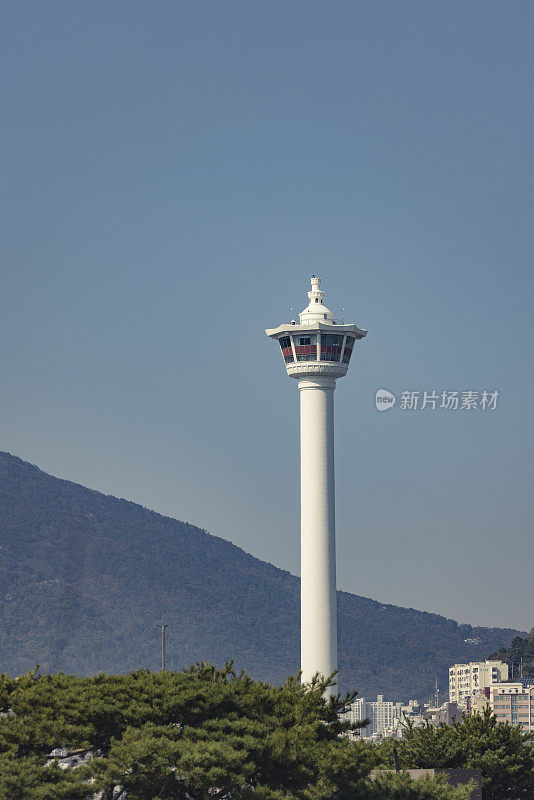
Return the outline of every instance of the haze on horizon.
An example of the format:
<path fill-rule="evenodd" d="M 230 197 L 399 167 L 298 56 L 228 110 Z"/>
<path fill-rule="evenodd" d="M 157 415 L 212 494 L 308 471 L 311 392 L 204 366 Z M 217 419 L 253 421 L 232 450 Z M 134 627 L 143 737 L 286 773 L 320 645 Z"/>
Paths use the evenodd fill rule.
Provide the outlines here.
<path fill-rule="evenodd" d="M 3 382 L 0 446 L 50 473 L 128 499 L 206 529 L 291 572 L 299 573 L 298 400 L 296 382 L 286 377 L 280 353 L 264 332 L 305 307 L 310 274 L 322 276 L 326 304 L 369 331 L 335 390 L 338 588 L 385 602 L 431 611 L 472 624 L 530 629 L 533 623 L 532 539 L 533 495 L 532 245 L 533 111 L 531 98 L 533 5 L 526 2 L 362 3 L 212 1 L 42 4 L 29 0 L 4 5 L 0 30 L 3 65 L 3 171 L 0 317 Z M 496 411 L 400 410 L 377 413 L 373 398 L 380 387 L 392 391 L 497 390 L 500 394 Z"/>

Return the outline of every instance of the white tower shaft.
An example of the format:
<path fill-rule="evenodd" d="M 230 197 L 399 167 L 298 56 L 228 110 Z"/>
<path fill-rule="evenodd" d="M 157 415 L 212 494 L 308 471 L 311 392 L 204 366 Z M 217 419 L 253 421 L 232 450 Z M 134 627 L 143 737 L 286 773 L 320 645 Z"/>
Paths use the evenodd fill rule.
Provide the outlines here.
<path fill-rule="evenodd" d="M 303 682 L 309 682 L 317 672 L 326 677 L 332 674 L 337 668 L 337 611 L 336 588 L 334 443 L 334 400 L 335 378 L 328 376 L 316 376 L 298 379 L 300 400 L 301 482 L 301 665 Z"/>
<path fill-rule="evenodd" d="M 320 278 L 312 275 L 307 307 L 299 315 L 299 324 L 294 320 L 265 331 L 269 337 L 278 341 L 288 375 L 298 380 L 300 400 L 301 487 L 301 666 L 303 683 L 309 683 L 317 674 L 328 679 L 337 669 L 337 608 L 336 585 L 334 449 L 334 394 L 336 380 L 347 373 L 355 343 L 365 337 L 368 332 L 355 325 L 336 321 L 333 313 L 324 304 Z M 335 694 L 335 686 L 326 690 L 329 695 Z"/>

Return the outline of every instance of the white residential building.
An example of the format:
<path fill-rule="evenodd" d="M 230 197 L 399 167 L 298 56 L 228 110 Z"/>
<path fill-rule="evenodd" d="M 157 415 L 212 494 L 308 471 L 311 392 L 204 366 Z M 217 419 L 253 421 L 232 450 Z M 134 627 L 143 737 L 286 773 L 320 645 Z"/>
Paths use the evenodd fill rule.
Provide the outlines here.
<path fill-rule="evenodd" d="M 391 701 L 384 701 L 383 695 L 378 695 L 377 700 L 367 704 L 367 715 L 371 721 L 371 733 L 392 734 L 402 719 L 402 704 Z"/>
<path fill-rule="evenodd" d="M 368 718 L 369 723 L 366 727 L 353 732 L 353 736 L 365 738 L 380 739 L 387 737 L 403 738 L 407 721 L 411 722 L 415 727 L 420 727 L 427 721 L 435 725 L 444 724 L 448 725 L 461 720 L 462 712 L 456 703 L 445 702 L 440 708 L 431 708 L 411 699 L 407 705 L 391 701 L 385 701 L 383 695 L 378 695 L 376 701 L 366 702 L 365 698 L 359 698 L 349 705 L 346 712 L 341 716 L 345 720 L 354 724 Z"/>
<path fill-rule="evenodd" d="M 496 683 L 508 681 L 508 665 L 501 661 L 487 660 L 483 662 L 472 662 L 465 664 L 455 664 L 449 668 L 449 701 L 464 706 L 469 705 L 470 700 L 480 697 L 485 689 Z"/>
<path fill-rule="evenodd" d="M 357 698 L 349 705 L 347 711 L 342 716 L 343 719 L 353 724 L 357 723 L 367 718 L 366 711 L 366 705 L 365 698 Z M 353 736 L 365 736 L 364 730 L 360 729 L 353 732 Z"/>
<path fill-rule="evenodd" d="M 359 698 L 352 703 L 344 717 L 346 719 L 353 723 L 366 719 L 370 719 L 369 725 L 362 729 L 360 734 L 362 737 L 369 738 L 378 735 L 394 735 L 402 720 L 402 704 L 389 701 L 385 701 L 382 695 L 378 695 L 376 701 L 365 702 L 365 698 Z"/>
<path fill-rule="evenodd" d="M 401 721 L 404 723 L 409 720 L 415 727 L 419 727 L 424 724 L 425 716 L 425 708 L 423 704 L 416 700 L 410 700 L 407 705 L 401 706 Z"/>
<path fill-rule="evenodd" d="M 444 725 L 450 725 L 456 722 L 461 722 L 462 718 L 462 711 L 456 702 L 445 702 L 441 707 L 427 708 L 425 711 L 425 719 L 431 724 L 435 726 Z"/>

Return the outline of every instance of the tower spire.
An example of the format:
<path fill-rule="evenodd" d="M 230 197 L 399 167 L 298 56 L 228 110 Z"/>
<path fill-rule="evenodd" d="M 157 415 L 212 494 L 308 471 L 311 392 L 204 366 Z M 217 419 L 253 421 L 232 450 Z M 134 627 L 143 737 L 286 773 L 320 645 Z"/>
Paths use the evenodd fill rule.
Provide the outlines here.
<path fill-rule="evenodd" d="M 323 304 L 325 293 L 321 288 L 321 278 L 312 275 L 311 280 L 311 289 L 307 294 L 309 300 L 309 304 L 299 315 L 301 325 L 314 325 L 319 322 L 328 322 L 333 324 L 334 314 Z"/>

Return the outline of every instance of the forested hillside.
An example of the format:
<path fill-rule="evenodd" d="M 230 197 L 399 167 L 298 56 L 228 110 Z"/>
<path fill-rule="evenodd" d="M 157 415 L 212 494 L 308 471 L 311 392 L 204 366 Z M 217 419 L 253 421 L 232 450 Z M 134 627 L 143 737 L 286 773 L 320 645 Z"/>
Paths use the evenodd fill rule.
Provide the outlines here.
<path fill-rule="evenodd" d="M 503 648 L 492 654 L 491 658 L 499 659 L 505 662 L 510 666 L 509 675 L 510 680 L 520 680 L 534 682 L 534 627 L 525 638 L 519 637 L 514 638 L 509 648 Z"/>
<path fill-rule="evenodd" d="M 0 457 L 0 669 L 16 675 L 40 664 L 42 671 L 63 671 L 71 673 L 126 672 L 141 667 L 156 669 L 159 664 L 159 631 L 156 626 L 164 608 L 167 622 L 168 666 L 174 669 L 202 660 L 220 664 L 230 657 L 254 676 L 276 682 L 299 669 L 299 578 L 259 560 L 239 548 L 188 523 L 167 518 L 131 502 L 115 498 L 51 476 L 5 452 Z M 515 630 L 464 626 L 438 615 L 383 604 L 370 599 L 339 592 L 339 665 L 341 686 L 369 696 L 380 692 L 395 699 L 424 698 L 432 693 L 436 674 L 442 690 L 447 690 L 447 668 L 453 662 L 481 659 L 523 633 Z"/>

